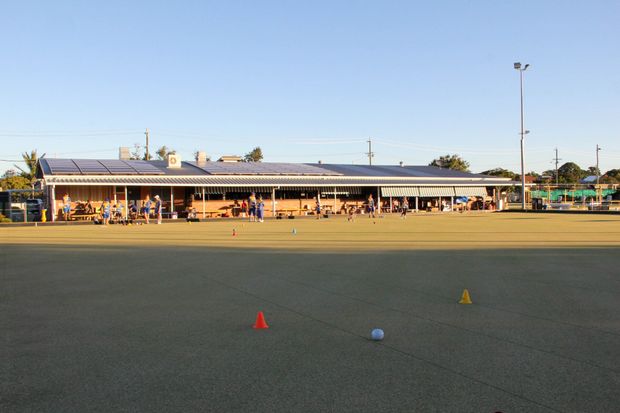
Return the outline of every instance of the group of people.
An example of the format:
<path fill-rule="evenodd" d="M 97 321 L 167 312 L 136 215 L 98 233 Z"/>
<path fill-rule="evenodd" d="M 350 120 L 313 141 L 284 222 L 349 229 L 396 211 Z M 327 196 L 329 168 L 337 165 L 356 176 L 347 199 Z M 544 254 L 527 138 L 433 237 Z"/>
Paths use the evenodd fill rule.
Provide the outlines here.
<path fill-rule="evenodd" d="M 156 216 L 156 220 L 157 224 L 162 224 L 162 218 L 163 206 L 159 195 L 155 195 L 153 202 L 148 194 L 143 202 L 142 213 L 146 224 L 150 224 L 150 217 L 153 212 Z"/>
<path fill-rule="evenodd" d="M 265 204 L 263 198 L 259 195 L 257 198 L 256 195 L 253 191 L 248 198 L 247 206 L 244 200 L 241 206 L 243 212 L 247 209 L 250 222 L 264 222 L 264 212 Z"/>
<path fill-rule="evenodd" d="M 125 215 L 124 206 L 122 202 L 112 203 L 110 198 L 106 198 L 99 208 L 94 207 L 89 198 L 85 203 L 79 203 L 75 213 L 86 215 L 90 215 L 99 214 L 94 218 L 95 223 L 99 223 L 104 225 L 108 225 L 111 219 L 115 219 L 122 223 L 126 223 L 131 220 L 137 219 L 139 211 L 135 202 L 131 201 L 128 206 L 128 216 L 126 220 Z M 157 218 L 157 224 L 162 224 L 162 216 L 163 204 L 158 194 L 152 199 L 147 195 L 143 202 L 141 213 L 145 220 L 146 224 L 150 223 L 150 215 L 154 213 Z M 72 206 L 71 205 L 71 199 L 68 194 L 64 194 L 62 211 L 65 221 L 69 221 L 71 217 Z"/>
<path fill-rule="evenodd" d="M 153 213 L 156 217 L 156 223 L 161 225 L 163 205 L 159 195 L 155 195 L 152 200 L 148 194 L 143 201 L 142 209 L 138 211 L 137 205 L 131 200 L 128 207 L 129 217 L 130 220 L 137 219 L 139 212 L 144 219 L 146 224 L 150 224 L 150 218 Z M 235 205 L 243 217 L 248 216 L 250 222 L 264 222 L 265 210 L 265 203 L 263 197 L 252 192 L 247 200 L 243 200 L 241 205 L 235 200 Z M 106 198 L 99 210 L 100 218 L 102 224 L 107 225 L 113 217 L 122 221 L 124 214 L 122 203 L 112 204 L 109 198 Z M 376 218 L 377 205 L 371 193 L 367 200 L 367 209 L 369 218 Z M 63 210 L 65 220 L 69 220 L 71 211 L 71 199 L 67 193 L 63 197 Z M 408 198 L 404 196 L 400 202 L 400 209 L 401 217 L 406 218 L 409 209 Z M 96 214 L 97 210 L 89 200 L 81 206 L 83 214 Z M 316 219 L 320 219 L 323 212 L 320 195 L 315 198 L 315 209 Z M 357 209 L 353 207 L 346 209 L 346 203 L 342 205 L 342 209 L 348 212 L 348 221 L 353 220 Z"/>

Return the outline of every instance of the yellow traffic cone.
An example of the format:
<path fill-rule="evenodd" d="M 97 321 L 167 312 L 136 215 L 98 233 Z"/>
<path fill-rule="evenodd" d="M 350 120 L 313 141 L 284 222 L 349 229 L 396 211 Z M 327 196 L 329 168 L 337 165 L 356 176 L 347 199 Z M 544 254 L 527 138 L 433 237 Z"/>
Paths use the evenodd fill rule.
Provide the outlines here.
<path fill-rule="evenodd" d="M 459 304 L 472 304 L 472 302 L 469 293 L 467 289 L 464 289 L 462 295 L 461 299 L 459 302 Z"/>

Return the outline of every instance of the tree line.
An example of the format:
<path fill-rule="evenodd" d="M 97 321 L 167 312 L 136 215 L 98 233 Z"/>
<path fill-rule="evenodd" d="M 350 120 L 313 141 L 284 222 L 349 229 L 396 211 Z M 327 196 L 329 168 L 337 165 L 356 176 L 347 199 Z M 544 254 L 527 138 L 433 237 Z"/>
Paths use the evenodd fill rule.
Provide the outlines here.
<path fill-rule="evenodd" d="M 615 184 L 620 183 L 620 169 L 612 169 L 602 174 L 594 165 L 583 170 L 578 164 L 571 162 L 567 162 L 558 168 L 557 173 L 555 169 L 546 170 L 541 173 L 533 171 L 526 173 L 526 176 L 531 176 L 535 182 L 546 183 L 546 182 L 555 183 L 556 181 L 561 184 L 577 184 L 583 179 L 589 176 L 595 176 L 600 174 L 600 182 L 607 184 Z M 466 172 L 470 172 L 470 164 L 457 154 L 449 154 L 433 160 L 428 166 L 432 166 Z M 480 172 L 480 174 L 494 176 L 505 177 L 517 181 L 521 180 L 522 175 L 500 167 Z"/>

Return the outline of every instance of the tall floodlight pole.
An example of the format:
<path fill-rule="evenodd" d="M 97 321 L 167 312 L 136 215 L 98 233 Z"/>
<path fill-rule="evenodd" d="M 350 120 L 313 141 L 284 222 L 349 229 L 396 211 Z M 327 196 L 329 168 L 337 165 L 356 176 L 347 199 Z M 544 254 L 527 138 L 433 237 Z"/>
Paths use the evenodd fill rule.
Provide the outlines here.
<path fill-rule="evenodd" d="M 520 75 L 520 142 L 521 166 L 521 180 L 522 186 L 521 190 L 522 206 L 522 210 L 525 211 L 525 178 L 524 155 L 524 139 L 525 135 L 530 132 L 524 129 L 524 110 L 523 87 L 523 73 L 530 65 L 526 63 L 523 67 L 519 61 L 514 64 L 514 69 L 518 70 Z"/>

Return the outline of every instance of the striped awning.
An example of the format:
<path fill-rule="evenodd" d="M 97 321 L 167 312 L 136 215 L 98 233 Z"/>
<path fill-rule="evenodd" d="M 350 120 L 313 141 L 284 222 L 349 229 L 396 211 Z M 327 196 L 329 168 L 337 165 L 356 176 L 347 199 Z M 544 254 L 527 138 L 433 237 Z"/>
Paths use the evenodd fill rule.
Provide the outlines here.
<path fill-rule="evenodd" d="M 459 187 L 457 186 L 453 189 L 455 189 L 455 195 L 458 196 L 468 196 L 483 197 L 487 195 L 487 192 L 485 187 Z"/>
<path fill-rule="evenodd" d="M 381 197 L 415 197 L 419 196 L 419 187 L 381 187 Z"/>
<path fill-rule="evenodd" d="M 419 190 L 420 194 L 418 195 L 421 197 L 450 197 L 455 196 L 455 192 L 454 187 L 450 186 L 442 187 L 433 187 L 429 186 L 427 187 L 420 187 Z"/>

